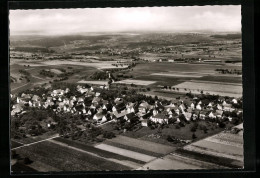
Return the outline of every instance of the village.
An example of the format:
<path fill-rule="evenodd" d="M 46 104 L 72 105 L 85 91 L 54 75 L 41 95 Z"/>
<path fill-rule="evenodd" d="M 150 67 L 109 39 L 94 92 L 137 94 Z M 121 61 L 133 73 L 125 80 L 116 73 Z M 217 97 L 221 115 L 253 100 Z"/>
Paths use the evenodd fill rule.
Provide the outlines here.
<path fill-rule="evenodd" d="M 120 92 L 116 90 L 111 90 L 109 85 L 93 86 L 86 84 L 85 86 L 79 85 L 70 88 L 59 88 L 51 90 L 49 87 L 48 92 L 39 95 L 33 94 L 33 89 L 26 93 L 11 95 L 11 116 L 15 118 L 21 118 L 29 112 L 32 107 L 41 110 L 46 110 L 55 114 L 64 114 L 68 113 L 74 116 L 79 116 L 86 123 L 91 123 L 97 126 L 110 122 L 123 123 L 124 125 L 124 132 L 129 131 L 136 125 L 141 124 L 142 127 L 149 127 L 154 130 L 155 124 L 160 125 L 177 124 L 176 128 L 178 127 L 182 127 L 188 122 L 193 122 L 201 120 L 207 120 L 215 123 L 220 127 L 225 127 L 224 122 L 231 122 L 235 125 L 242 122 L 242 100 L 236 98 L 207 95 L 201 94 L 196 96 L 188 93 L 181 98 L 174 98 L 171 100 L 164 100 L 135 93 L 134 89 L 128 90 L 124 90 Z M 47 129 L 59 124 L 52 119 L 43 118 L 48 121 L 42 127 Z M 36 124 L 34 127 L 26 128 L 27 132 L 33 128 L 37 129 Z M 35 136 L 35 132 L 30 132 L 31 133 Z M 24 127 L 22 124 L 20 127 Z M 126 123 L 128 124 L 126 128 Z M 207 128 L 205 128 L 206 133 Z"/>

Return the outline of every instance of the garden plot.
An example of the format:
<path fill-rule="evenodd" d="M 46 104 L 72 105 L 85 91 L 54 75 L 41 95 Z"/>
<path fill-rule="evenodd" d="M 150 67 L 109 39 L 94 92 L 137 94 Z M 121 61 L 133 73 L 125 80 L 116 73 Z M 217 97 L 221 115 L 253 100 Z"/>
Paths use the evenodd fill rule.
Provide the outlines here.
<path fill-rule="evenodd" d="M 116 82 L 114 83 L 124 84 L 128 84 L 141 85 L 145 86 L 153 84 L 157 82 L 158 81 L 154 81 L 140 80 L 135 80 L 128 79 L 124 80 Z"/>

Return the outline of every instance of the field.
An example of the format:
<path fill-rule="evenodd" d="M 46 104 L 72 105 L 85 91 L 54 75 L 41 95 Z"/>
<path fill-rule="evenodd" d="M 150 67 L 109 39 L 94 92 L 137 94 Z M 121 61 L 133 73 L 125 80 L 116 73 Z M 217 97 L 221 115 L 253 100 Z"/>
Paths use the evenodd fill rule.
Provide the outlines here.
<path fill-rule="evenodd" d="M 108 69 L 117 68 L 124 68 L 128 67 L 126 65 L 122 66 L 118 66 L 118 67 L 111 65 L 116 63 L 112 61 L 108 61 L 96 62 L 97 63 L 91 62 L 87 62 L 71 60 L 51 60 L 53 61 L 49 61 L 39 62 L 39 65 L 44 65 L 42 66 L 48 65 L 46 66 L 55 65 L 74 65 L 90 67 L 94 67 L 98 69 L 105 69 L 110 68 Z"/>
<path fill-rule="evenodd" d="M 175 149 L 173 147 L 160 144 L 155 143 L 153 142 L 136 139 L 128 137 L 122 136 L 117 136 L 117 137 L 110 140 L 109 140 L 110 142 L 122 144 L 131 147 L 137 147 L 137 148 L 160 154 L 166 154 L 171 152 Z"/>
<path fill-rule="evenodd" d="M 142 85 L 146 86 L 149 85 L 153 84 L 157 81 L 153 81 L 141 80 L 133 80 L 128 79 L 124 80 L 116 82 L 115 83 L 123 84 L 127 84 Z"/>
<path fill-rule="evenodd" d="M 158 75 L 163 77 L 163 76 L 178 77 L 182 77 L 186 78 L 184 77 L 188 78 L 186 77 L 195 78 L 199 78 L 203 76 L 197 73 L 153 73 L 150 75 Z"/>
<path fill-rule="evenodd" d="M 230 96 L 241 97 L 242 95 L 242 84 L 230 83 L 219 82 L 201 81 L 190 81 L 188 82 L 184 82 L 180 84 L 174 86 L 174 87 L 179 89 L 180 92 L 186 92 L 187 94 L 187 90 L 192 92 L 193 93 L 200 93 L 202 90 L 204 93 L 217 94 L 221 96 Z"/>
<path fill-rule="evenodd" d="M 48 142 L 43 142 L 25 147 L 17 149 L 17 153 L 21 155 L 29 157 L 31 160 L 40 162 L 46 164 L 55 168 L 59 170 L 74 171 L 84 171 L 89 170 L 87 171 L 110 170 L 124 170 L 132 168 L 113 162 L 109 161 L 103 158 L 99 157 L 87 152 L 80 149 L 73 149 L 70 147 L 59 144 L 53 142 L 47 141 Z"/>
<path fill-rule="evenodd" d="M 156 63 L 152 63 L 138 64 L 132 71 L 128 72 L 128 75 L 132 75 L 133 79 L 137 80 L 156 81 L 152 86 L 156 87 L 156 85 L 167 85 L 169 86 L 176 85 L 184 81 L 194 80 L 211 81 L 227 82 L 234 83 L 242 83 L 242 77 L 237 75 L 221 75 L 214 70 L 219 69 L 232 69 L 241 70 L 241 66 L 228 66 L 225 64 L 203 64 L 181 63 L 158 62 Z"/>
<path fill-rule="evenodd" d="M 195 154 L 203 154 L 204 156 L 209 155 L 209 156 L 218 157 L 220 163 L 227 159 L 230 165 L 228 166 L 239 167 L 243 167 L 243 138 L 242 134 L 234 134 L 227 132 L 222 132 L 220 133 L 212 136 L 202 140 L 200 140 L 189 145 L 183 147 L 183 150 L 188 152 L 190 155 Z M 243 131 L 239 131 L 242 132 L 243 134 Z M 214 159 L 211 160 L 214 161 Z"/>
<path fill-rule="evenodd" d="M 226 168 L 226 167 L 206 162 L 201 161 L 176 154 L 175 152 L 174 154 L 170 154 L 160 158 L 158 158 L 146 164 L 137 170 L 149 170 L 147 169 L 154 170 L 183 170 L 187 169 L 187 168 L 192 170 L 197 169 L 215 169 Z"/>
<path fill-rule="evenodd" d="M 81 80 L 76 83 L 86 84 L 90 84 L 101 85 L 107 85 L 108 81 L 89 81 Z"/>

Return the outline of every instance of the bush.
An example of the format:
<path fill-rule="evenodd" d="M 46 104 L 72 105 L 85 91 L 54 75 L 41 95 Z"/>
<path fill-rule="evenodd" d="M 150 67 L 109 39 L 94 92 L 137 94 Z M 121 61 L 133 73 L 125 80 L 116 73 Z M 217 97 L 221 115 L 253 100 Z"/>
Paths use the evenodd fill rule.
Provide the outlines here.
<path fill-rule="evenodd" d="M 181 127 L 185 127 L 185 124 L 182 122 L 181 121 L 178 125 Z"/>
<path fill-rule="evenodd" d="M 219 125 L 220 128 L 224 128 L 226 126 L 224 122 L 220 122 Z"/>
<path fill-rule="evenodd" d="M 192 135 L 192 139 L 196 139 L 197 137 L 194 132 Z"/>
<path fill-rule="evenodd" d="M 171 136 L 169 134 L 167 137 L 167 141 L 170 142 L 174 141 L 173 140 Z"/>
<path fill-rule="evenodd" d="M 114 133 L 112 132 L 104 132 L 103 134 L 103 138 L 106 138 L 111 139 L 115 137 L 116 137 Z"/>

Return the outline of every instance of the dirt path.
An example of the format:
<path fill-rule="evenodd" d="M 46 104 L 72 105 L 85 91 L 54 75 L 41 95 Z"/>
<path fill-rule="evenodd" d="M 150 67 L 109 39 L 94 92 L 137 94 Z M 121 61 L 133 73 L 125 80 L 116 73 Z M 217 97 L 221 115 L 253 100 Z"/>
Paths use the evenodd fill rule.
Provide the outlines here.
<path fill-rule="evenodd" d="M 12 88 L 11 91 L 13 91 L 20 88 L 30 84 L 31 83 L 27 83 L 23 85 L 15 88 Z"/>
<path fill-rule="evenodd" d="M 12 150 L 13 150 L 25 147 L 35 144 L 46 141 L 51 140 L 55 138 L 60 137 L 57 133 L 55 136 L 42 140 L 27 144 L 25 144 L 21 146 L 11 149 Z"/>

